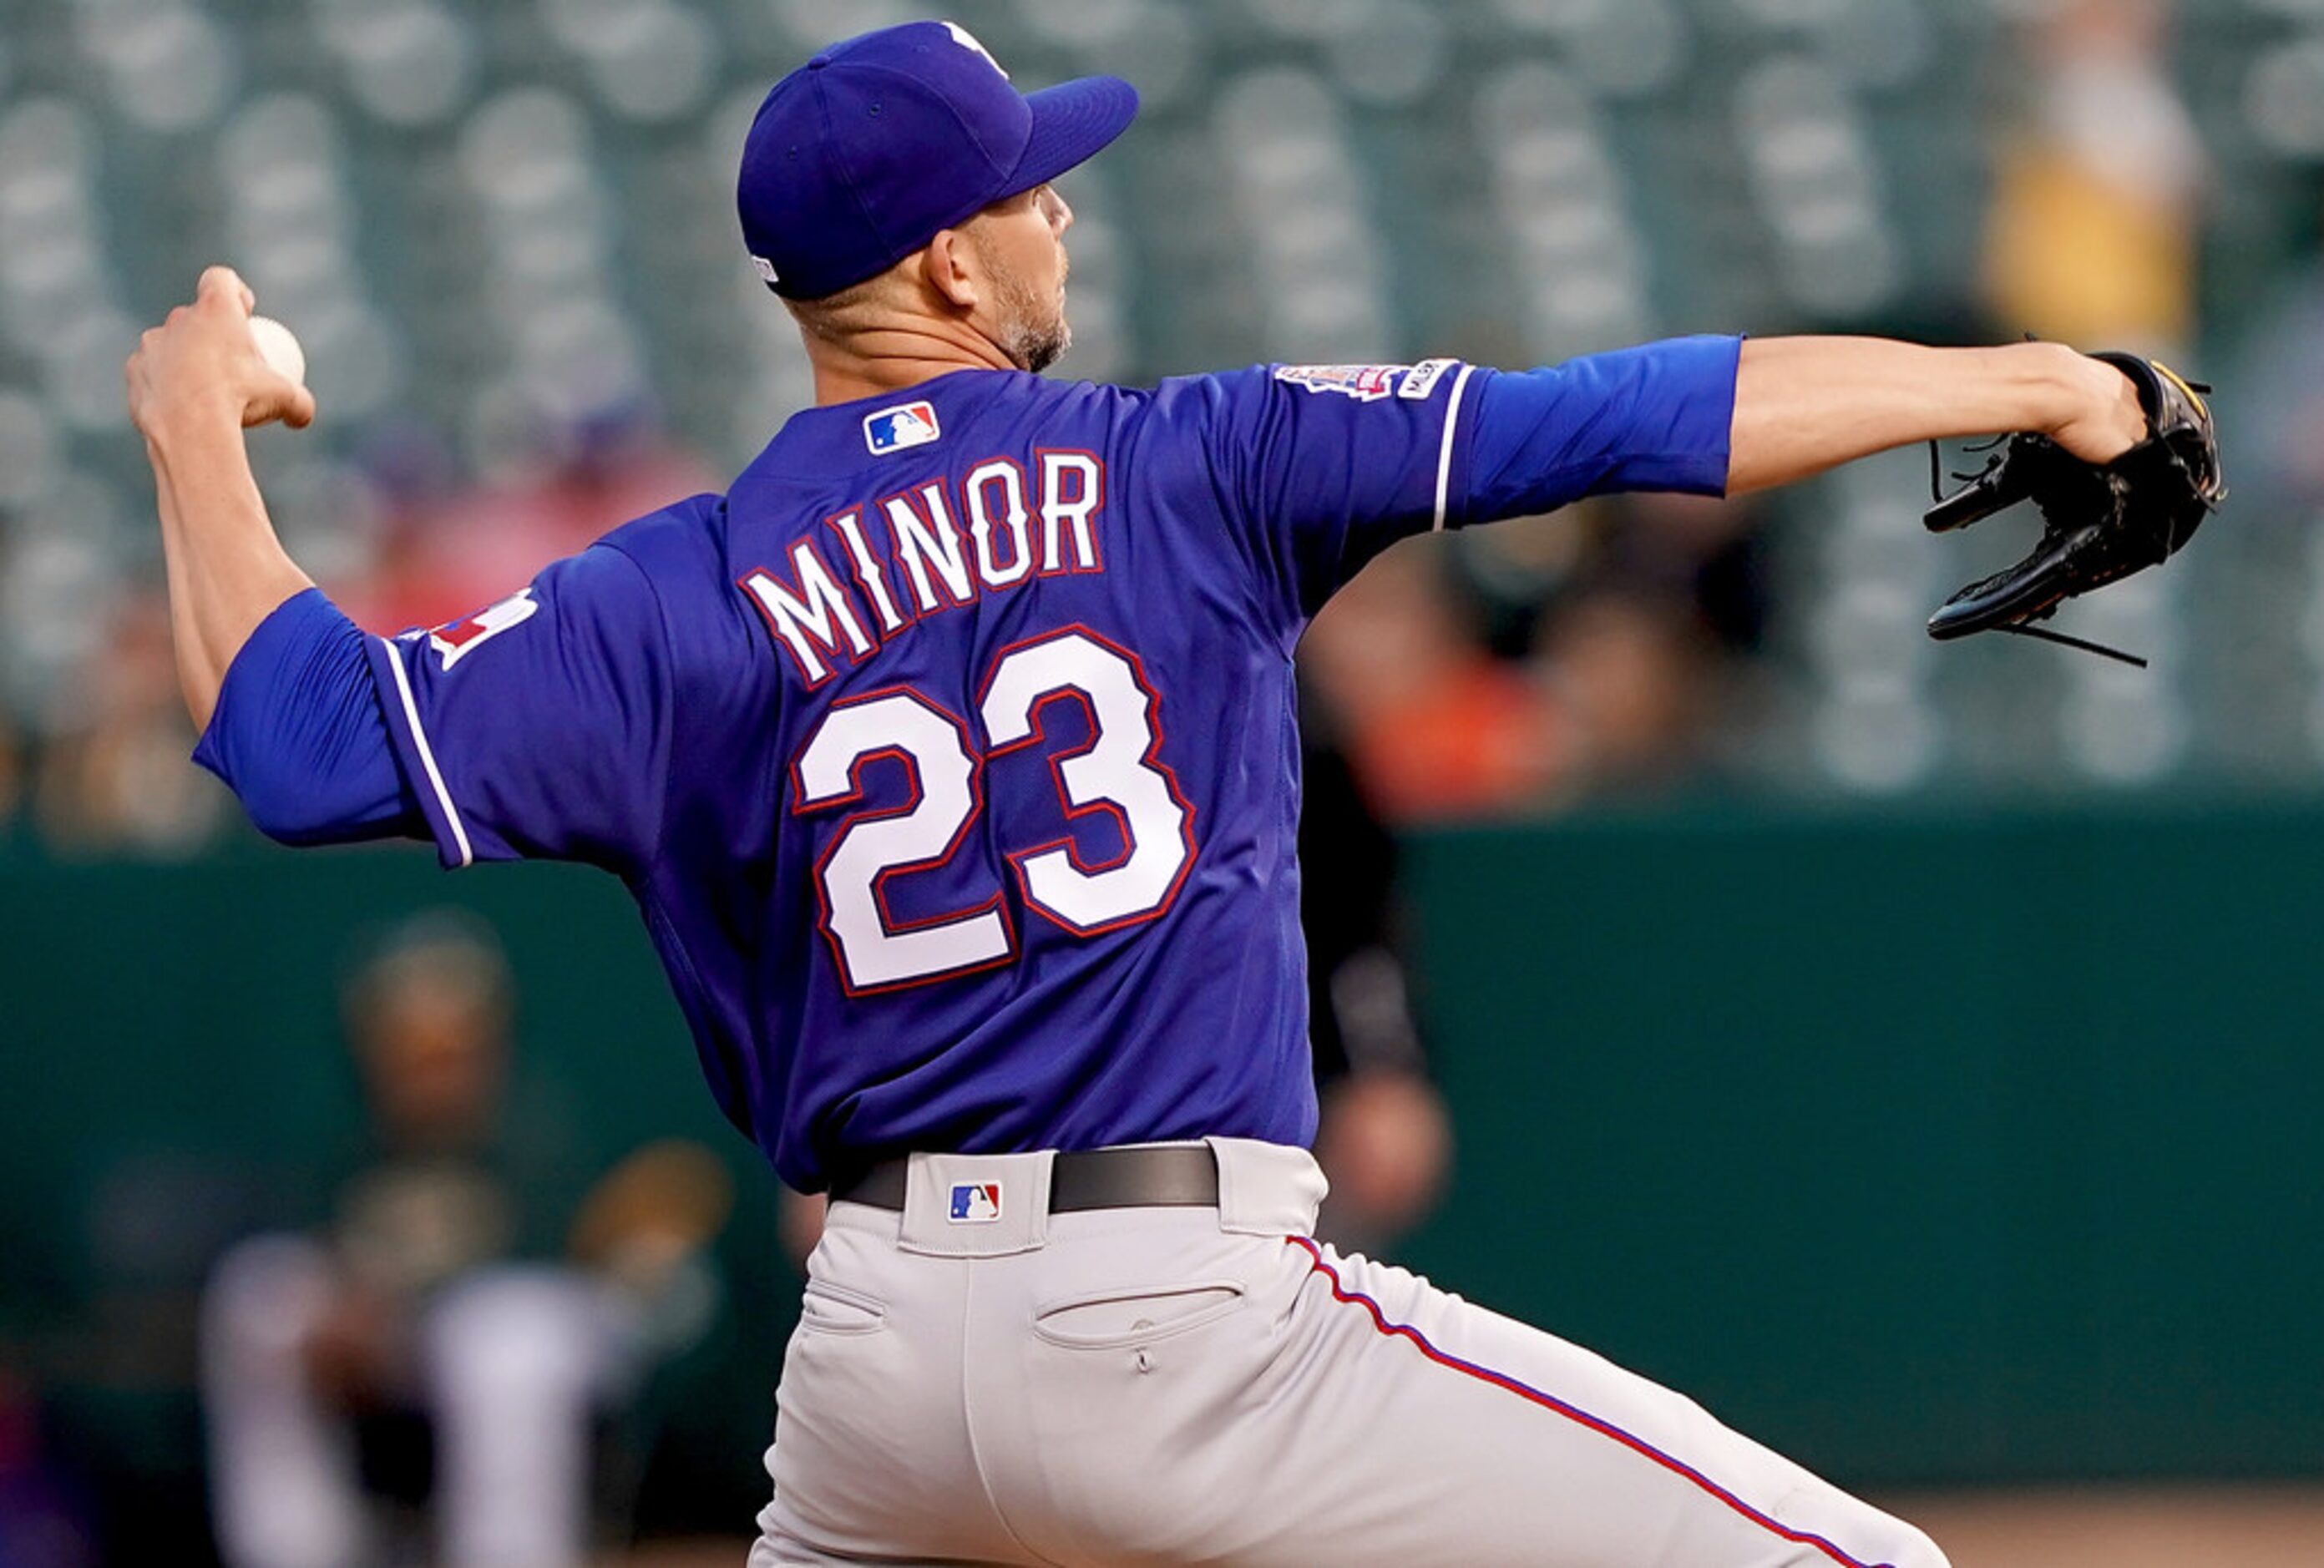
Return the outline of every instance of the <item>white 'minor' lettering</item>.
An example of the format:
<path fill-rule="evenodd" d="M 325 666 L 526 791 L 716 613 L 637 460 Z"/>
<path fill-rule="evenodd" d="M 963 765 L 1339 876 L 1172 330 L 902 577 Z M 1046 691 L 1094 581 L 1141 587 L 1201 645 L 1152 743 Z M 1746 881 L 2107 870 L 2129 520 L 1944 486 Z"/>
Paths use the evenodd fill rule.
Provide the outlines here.
<path fill-rule="evenodd" d="M 940 482 L 922 484 L 918 493 L 927 515 L 904 496 L 892 497 L 883 503 L 897 545 L 896 557 L 911 579 L 916 599 L 923 613 L 935 611 L 945 604 L 966 604 L 973 598 L 968 566 L 963 556 L 961 537 L 950 513 Z M 939 600 L 929 575 L 932 567 L 948 592 L 949 600 Z"/>
<path fill-rule="evenodd" d="M 970 473 L 964 489 L 979 576 L 988 587 L 1004 587 L 1021 580 L 1032 567 L 1022 475 L 1015 463 L 996 457 L 981 465 Z M 995 520 L 988 494 L 997 489 L 1002 497 L 998 522 L 1007 530 L 1010 541 L 1007 564 L 996 562 L 993 545 Z"/>
<path fill-rule="evenodd" d="M 868 655 L 873 646 L 858 623 L 847 595 L 824 566 L 808 540 L 801 540 L 792 548 L 791 564 L 800 592 L 796 595 L 764 569 L 752 571 L 743 584 L 758 601 L 771 630 L 789 649 L 809 684 L 822 681 L 829 672 L 825 656 L 836 656 L 842 633 L 853 657 Z"/>
<path fill-rule="evenodd" d="M 842 535 L 859 580 L 880 616 L 883 634 L 891 634 L 905 625 L 886 586 L 884 570 L 869 549 L 862 531 L 859 512 L 852 510 L 829 519 L 829 525 Z"/>
<path fill-rule="evenodd" d="M 1038 448 L 1029 456 L 991 455 L 950 475 L 917 480 L 908 488 L 822 516 L 820 525 L 779 546 L 780 559 L 736 580 L 771 630 L 772 641 L 789 652 L 792 672 L 818 686 L 837 668 L 874 656 L 932 613 L 975 604 L 982 598 L 1024 588 L 1040 576 L 1102 572 L 1107 472 L 1103 459 L 1093 451 Z M 460 635 L 480 638 L 501 627 L 497 610 L 438 633 L 439 649 Z"/>
<path fill-rule="evenodd" d="M 1069 530 L 1074 559 L 1071 570 L 1098 570 L 1100 562 L 1090 521 L 1103 502 L 1103 471 L 1097 458 L 1089 453 L 1046 450 L 1040 454 L 1041 475 L 1042 570 L 1047 573 L 1065 569 L 1061 556 L 1061 531 Z M 1078 477 L 1069 484 L 1068 475 Z"/>

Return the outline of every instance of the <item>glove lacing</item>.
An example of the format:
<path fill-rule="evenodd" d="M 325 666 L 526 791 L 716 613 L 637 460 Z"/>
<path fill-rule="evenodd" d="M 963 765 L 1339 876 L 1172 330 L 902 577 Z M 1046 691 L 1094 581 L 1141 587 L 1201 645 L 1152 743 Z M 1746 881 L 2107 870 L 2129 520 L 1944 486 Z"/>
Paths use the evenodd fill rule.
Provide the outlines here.
<path fill-rule="evenodd" d="M 2150 668 L 2147 659 L 2107 646 L 2036 625 L 2032 623 L 2055 612 L 2057 601 L 2015 622 L 1998 623 L 1987 629 L 2039 640 L 2105 657 L 2141 669 Z M 2013 438 L 2006 434 L 1964 447 L 1970 453 L 1990 453 L 1982 469 L 1974 474 L 1954 471 L 1953 479 L 1965 484 L 1978 484 L 2004 465 L 2007 454 L 1997 451 Z M 2033 497 L 2044 522 L 2043 544 L 2066 531 L 2052 512 L 2049 494 L 2038 493 Z M 1943 502 L 1941 453 L 1938 440 L 1929 440 L 1932 501 Z M 2014 566 L 1974 583 L 1956 595 L 1956 598 L 1976 594 L 2009 576 L 2017 568 Z M 2165 547 L 2162 559 L 2171 553 Z"/>

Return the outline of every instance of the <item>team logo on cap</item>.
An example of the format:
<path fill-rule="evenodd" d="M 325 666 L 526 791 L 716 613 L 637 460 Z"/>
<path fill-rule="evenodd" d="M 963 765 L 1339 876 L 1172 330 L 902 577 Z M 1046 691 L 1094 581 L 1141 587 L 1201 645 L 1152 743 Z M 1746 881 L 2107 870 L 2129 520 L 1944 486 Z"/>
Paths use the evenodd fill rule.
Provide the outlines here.
<path fill-rule="evenodd" d="M 1001 1212 L 1001 1185 L 997 1183 L 955 1184 L 950 1188 L 949 1218 L 951 1222 L 964 1223 L 992 1222 L 1000 1220 Z"/>
<path fill-rule="evenodd" d="M 1009 79 L 1009 74 L 983 45 L 965 28 L 955 23 L 946 21 L 942 23 L 959 44 L 984 59 L 1005 79 Z"/>
<path fill-rule="evenodd" d="M 935 442 L 941 435 L 937 414 L 931 403 L 922 401 L 881 410 L 864 417 L 863 429 L 868 447 L 873 455 L 885 455 Z"/>
<path fill-rule="evenodd" d="M 1328 365 L 1283 365 L 1274 371 L 1275 379 L 1318 392 L 1336 392 L 1363 402 L 1388 397 L 1396 388 L 1397 380 L 1408 367 L 1401 365 L 1332 364 Z"/>

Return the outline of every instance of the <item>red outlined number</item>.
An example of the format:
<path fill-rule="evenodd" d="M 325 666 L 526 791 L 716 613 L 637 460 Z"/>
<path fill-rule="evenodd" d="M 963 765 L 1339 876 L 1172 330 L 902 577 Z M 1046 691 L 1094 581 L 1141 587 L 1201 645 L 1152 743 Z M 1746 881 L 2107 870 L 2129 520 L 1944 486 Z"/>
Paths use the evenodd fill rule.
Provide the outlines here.
<path fill-rule="evenodd" d="M 1100 867 L 1084 865 L 1069 840 L 1012 853 L 1028 905 L 1071 932 L 1090 936 L 1157 917 L 1171 904 L 1194 858 L 1193 812 L 1171 771 L 1157 760 L 1161 742 L 1157 699 L 1134 655 L 1077 626 L 1004 652 L 978 705 L 991 755 L 1000 755 L 1043 738 L 1039 712 L 1052 699 L 1076 698 L 1089 714 L 1091 738 L 1084 747 L 1051 757 L 1051 770 L 1068 818 L 1105 811 L 1118 822 L 1124 846 L 1121 855 Z"/>
<path fill-rule="evenodd" d="M 821 721 L 793 768 L 794 814 L 821 811 L 862 800 L 862 768 L 875 758 L 894 758 L 910 772 L 914 796 L 905 806 L 848 815 L 816 864 L 823 928 L 850 995 L 956 977 L 1010 961 L 1016 948 L 1001 893 L 976 909 L 899 926 L 887 911 L 888 878 L 946 863 L 959 849 L 981 807 L 982 760 L 960 721 L 910 687 L 896 687 L 835 706 Z M 1121 837 L 1120 853 L 1099 865 L 1084 862 L 1069 838 L 1008 853 L 1028 905 L 1075 936 L 1095 936 L 1157 918 L 1170 908 L 1196 858 L 1193 807 L 1161 759 L 1160 703 L 1135 655 L 1078 625 L 1004 650 L 996 659 L 977 706 L 989 756 L 1016 751 L 1044 740 L 1043 710 L 1055 700 L 1078 701 L 1090 717 L 1088 742 L 1050 757 L 1050 773 L 1067 818 L 1109 815 Z"/>
<path fill-rule="evenodd" d="M 964 973 L 1007 962 L 1015 948 L 999 894 L 973 910 L 900 925 L 887 912 L 886 884 L 892 875 L 939 866 L 952 859 L 978 809 L 981 767 L 960 721 L 908 688 L 898 688 L 833 706 L 794 765 L 795 814 L 861 801 L 861 769 L 874 758 L 892 757 L 905 764 L 914 783 L 913 799 L 902 807 L 850 814 L 817 862 L 816 875 L 824 929 L 849 993 L 858 994 Z"/>

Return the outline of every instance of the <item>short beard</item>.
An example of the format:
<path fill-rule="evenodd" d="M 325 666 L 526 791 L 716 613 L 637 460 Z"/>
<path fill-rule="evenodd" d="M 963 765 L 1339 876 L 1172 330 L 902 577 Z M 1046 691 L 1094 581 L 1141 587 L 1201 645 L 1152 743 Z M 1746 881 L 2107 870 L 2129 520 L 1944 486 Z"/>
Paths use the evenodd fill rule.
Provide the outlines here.
<path fill-rule="evenodd" d="M 1054 364 L 1072 347 L 1072 331 L 1064 311 L 1062 277 L 1057 298 L 1046 302 L 1038 298 L 1031 285 L 1019 275 L 994 263 L 989 252 L 979 246 L 995 287 L 999 333 L 998 345 L 1010 362 L 1023 371 L 1039 374 Z"/>

